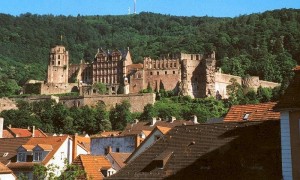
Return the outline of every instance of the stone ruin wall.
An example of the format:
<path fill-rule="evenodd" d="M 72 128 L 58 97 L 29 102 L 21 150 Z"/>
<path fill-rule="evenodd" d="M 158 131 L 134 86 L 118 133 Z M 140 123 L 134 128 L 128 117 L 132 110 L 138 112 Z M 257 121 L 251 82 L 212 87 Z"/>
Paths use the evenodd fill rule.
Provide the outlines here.
<path fill-rule="evenodd" d="M 182 85 L 181 90 L 183 95 L 188 95 L 192 97 L 192 98 L 197 97 L 199 97 L 199 92 L 201 89 L 199 82 L 200 80 L 201 82 L 201 78 L 205 78 L 201 75 L 201 71 L 199 70 L 201 61 L 203 61 L 203 56 L 199 54 L 183 54 L 182 52 L 181 56 L 182 62 L 182 76 L 181 83 Z"/>
<path fill-rule="evenodd" d="M 4 111 L 5 110 L 18 109 L 17 106 L 16 102 L 15 101 L 8 98 L 0 98 L 0 112 Z"/>
<path fill-rule="evenodd" d="M 131 105 L 131 112 L 142 112 L 145 105 L 150 104 L 154 104 L 155 102 L 155 94 L 153 93 L 148 93 L 146 94 L 132 94 L 124 95 L 126 94 L 118 95 L 96 95 L 90 96 L 70 97 L 61 97 L 59 101 L 60 102 L 66 106 L 70 108 L 71 107 L 82 107 L 86 105 L 91 106 L 95 106 L 98 104 L 96 103 L 101 103 L 105 104 L 108 110 L 115 106 L 116 104 L 120 104 L 123 100 L 128 100 Z"/>
<path fill-rule="evenodd" d="M 45 84 L 41 84 L 40 94 L 49 95 L 54 94 L 58 94 L 69 93 L 75 90 L 77 90 L 78 83 L 66 83 L 68 84 L 62 83 L 54 83 L 56 84 L 51 83 L 47 83 Z"/>
<path fill-rule="evenodd" d="M 223 98 L 228 98 L 226 87 L 231 84 L 230 81 L 232 78 L 236 80 L 239 84 L 242 84 L 242 79 L 241 77 L 228 74 L 223 74 L 219 72 L 216 72 L 215 75 L 215 92 L 217 92 L 217 90 L 222 97 Z"/>

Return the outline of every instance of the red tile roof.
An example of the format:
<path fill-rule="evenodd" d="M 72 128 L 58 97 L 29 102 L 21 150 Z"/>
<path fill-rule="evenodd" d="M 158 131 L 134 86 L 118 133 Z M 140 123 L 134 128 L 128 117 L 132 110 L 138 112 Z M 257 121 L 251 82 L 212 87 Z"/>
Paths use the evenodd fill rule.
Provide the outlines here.
<path fill-rule="evenodd" d="M 79 166 L 79 168 L 83 169 L 86 173 L 86 177 L 80 177 L 76 179 L 91 179 L 100 180 L 104 178 L 103 174 L 101 172 L 101 168 L 105 167 L 111 167 L 111 165 L 107 158 L 104 156 L 85 155 L 79 155 L 74 161 L 72 164 Z"/>
<path fill-rule="evenodd" d="M 276 110 L 280 110 L 289 109 L 291 110 L 300 108 L 300 100 L 299 96 L 300 88 L 300 66 L 298 66 L 294 68 L 295 75 L 293 79 L 290 83 L 288 87 L 285 91 L 284 95 L 280 98 L 279 102 L 275 107 Z"/>
<path fill-rule="evenodd" d="M 32 137 L 32 133 L 31 130 L 20 128 L 7 128 L 7 130 L 4 130 L 3 133 L 3 137 L 5 138 L 22 137 Z M 35 137 L 47 137 L 47 136 L 42 130 L 38 129 L 36 129 L 35 132 Z"/>
<path fill-rule="evenodd" d="M 242 121 L 246 120 L 251 121 L 270 120 L 279 120 L 280 118 L 280 113 L 273 110 L 273 108 L 276 104 L 276 102 L 270 102 L 266 103 L 255 104 L 243 105 L 236 105 L 232 106 L 227 114 L 224 119 L 225 122 L 232 121 Z"/>
<path fill-rule="evenodd" d="M 4 129 L 3 132 L 3 133 L 2 137 L 5 138 L 13 138 L 14 137 L 9 131 Z"/>
<path fill-rule="evenodd" d="M 280 179 L 281 175 L 280 142 L 280 121 L 248 121 L 246 122 L 234 122 L 210 124 L 204 124 L 181 126 L 175 127 L 166 134 L 164 138 L 161 138 L 154 144 L 136 158 L 115 174 L 106 179 L 170 179 L 174 180 L 191 179 L 243 179 L 243 177 L 247 179 Z"/>

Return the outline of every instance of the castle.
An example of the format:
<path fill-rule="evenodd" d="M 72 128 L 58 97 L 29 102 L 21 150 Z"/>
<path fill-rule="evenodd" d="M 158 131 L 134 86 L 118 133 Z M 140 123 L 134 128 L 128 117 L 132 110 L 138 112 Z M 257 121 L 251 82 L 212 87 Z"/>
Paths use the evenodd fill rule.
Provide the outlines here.
<path fill-rule="evenodd" d="M 179 53 L 181 54 L 162 56 L 157 61 L 148 57 L 144 58 L 143 64 L 133 64 L 129 49 L 120 51 L 116 49 L 112 51 L 100 49 L 99 48 L 92 63 L 86 63 L 82 61 L 78 64 L 69 64 L 69 54 L 64 46 L 60 45 L 50 49 L 47 78 L 45 82 L 31 80 L 27 82 L 24 88 L 24 93 L 34 94 L 57 94 L 73 92 L 80 92 L 81 95 L 92 95 L 99 94 L 98 89 L 92 86 L 97 83 L 101 83 L 105 85 L 107 90 L 107 94 L 111 95 L 122 94 L 135 94 L 147 89 L 151 89 L 159 92 L 162 88 L 167 91 L 173 91 L 177 94 L 182 95 L 188 95 L 194 98 L 201 98 L 209 96 L 227 98 L 226 86 L 230 84 L 230 79 L 234 79 L 244 87 L 256 90 L 259 86 L 272 88 L 278 86 L 278 83 L 262 81 L 257 77 L 251 77 L 243 78 L 236 76 L 221 73 L 220 71 L 216 71 L 216 60 L 214 52 L 209 55 Z"/>

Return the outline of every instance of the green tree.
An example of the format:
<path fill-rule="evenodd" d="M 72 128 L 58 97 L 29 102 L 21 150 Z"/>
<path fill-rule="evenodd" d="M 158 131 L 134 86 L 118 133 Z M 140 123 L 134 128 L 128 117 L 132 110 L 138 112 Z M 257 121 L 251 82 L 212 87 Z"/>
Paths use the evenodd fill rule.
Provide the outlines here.
<path fill-rule="evenodd" d="M 120 104 L 116 104 L 116 106 L 115 107 L 111 109 L 109 117 L 110 117 L 110 119 L 113 131 L 114 130 L 123 130 L 127 124 L 128 123 L 132 122 L 132 119 L 130 109 L 131 106 L 129 102 L 128 101 L 124 101 Z"/>

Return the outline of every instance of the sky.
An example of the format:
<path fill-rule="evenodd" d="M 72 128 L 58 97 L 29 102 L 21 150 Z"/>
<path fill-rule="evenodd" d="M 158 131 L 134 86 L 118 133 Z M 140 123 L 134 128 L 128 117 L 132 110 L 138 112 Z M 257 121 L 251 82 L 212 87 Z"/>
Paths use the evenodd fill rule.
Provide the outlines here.
<path fill-rule="evenodd" d="M 145 12 L 150 12 L 173 15 L 180 16 L 202 16 L 225 17 L 235 17 L 241 15 L 256 13 L 260 13 L 269 10 L 285 8 L 291 8 L 300 9 L 300 0 L 136 0 L 136 13 Z M 42 15 L 46 14 L 61 15 L 67 15 L 77 16 L 78 14 L 83 15 L 125 15 L 134 12 L 134 0 L 0 0 L 0 13 L 9 14 L 17 16 L 28 12 L 34 14 L 38 14 Z"/>

